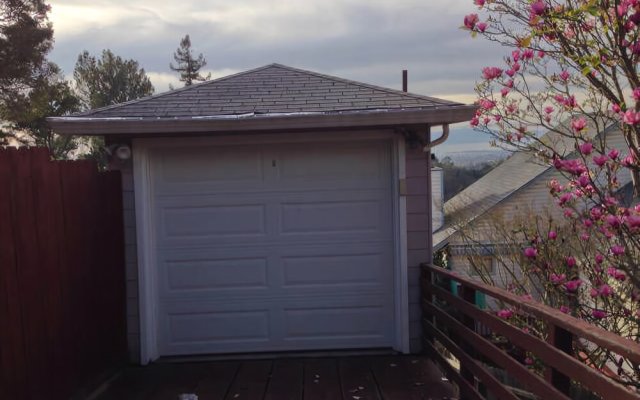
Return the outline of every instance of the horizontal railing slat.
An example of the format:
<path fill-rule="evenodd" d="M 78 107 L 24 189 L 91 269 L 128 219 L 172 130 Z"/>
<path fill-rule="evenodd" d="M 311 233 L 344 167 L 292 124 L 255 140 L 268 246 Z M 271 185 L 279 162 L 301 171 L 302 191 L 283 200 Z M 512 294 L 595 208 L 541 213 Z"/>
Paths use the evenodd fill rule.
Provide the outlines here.
<path fill-rule="evenodd" d="M 429 294 L 433 294 L 446 301 L 458 310 L 482 323 L 497 333 L 504 335 L 514 344 L 535 354 L 548 364 L 592 390 L 604 396 L 613 396 L 617 399 L 624 400 L 640 399 L 639 395 L 635 395 L 623 386 L 611 380 L 602 374 L 571 356 L 551 346 L 543 340 L 537 338 L 502 320 L 498 317 L 488 313 L 476 307 L 445 290 L 436 286 L 425 285 L 424 289 Z"/>
<path fill-rule="evenodd" d="M 433 345 L 433 344 L 427 341 L 423 341 L 423 345 L 426 351 L 445 371 L 448 377 L 456 383 L 460 389 L 463 395 L 461 398 L 471 400 L 484 400 L 483 396 L 468 382 L 454 368 L 437 350 Z"/>
<path fill-rule="evenodd" d="M 463 364 L 476 376 L 477 376 L 488 389 L 492 393 L 499 399 L 512 400 L 519 400 L 519 397 L 509 390 L 494 376 L 479 363 L 466 353 L 448 337 L 438 330 L 431 322 L 424 320 L 423 325 L 426 331 L 435 337 L 439 341 Z"/>
<path fill-rule="evenodd" d="M 491 286 L 465 278 L 442 268 L 437 268 L 423 263 L 422 267 L 438 275 L 462 282 L 467 286 L 504 302 L 517 306 L 523 310 L 547 321 L 572 333 L 576 336 L 586 339 L 598 345 L 606 348 L 629 360 L 640 364 L 640 344 L 573 317 L 536 301 L 515 295 L 503 289 Z M 427 285 L 432 284 L 427 281 Z"/>
<path fill-rule="evenodd" d="M 494 362 L 507 371 L 515 378 L 532 392 L 543 397 L 547 400 L 568 400 L 569 398 L 548 384 L 540 377 L 532 373 L 525 366 L 521 364 L 505 352 L 486 339 L 474 332 L 470 330 L 443 310 L 436 306 L 427 302 L 423 302 L 423 309 L 430 314 L 435 316 L 437 320 L 451 329 L 468 343 L 472 345 L 475 350 Z"/>

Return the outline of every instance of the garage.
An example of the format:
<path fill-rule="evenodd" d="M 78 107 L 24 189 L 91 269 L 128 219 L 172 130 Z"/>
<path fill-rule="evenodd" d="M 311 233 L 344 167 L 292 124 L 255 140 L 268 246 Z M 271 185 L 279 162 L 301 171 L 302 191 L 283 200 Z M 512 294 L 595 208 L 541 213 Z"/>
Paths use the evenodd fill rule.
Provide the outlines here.
<path fill-rule="evenodd" d="M 350 142 L 310 144 L 237 145 L 168 147 L 152 150 L 151 156 L 158 276 L 159 311 L 158 332 L 160 355 L 391 347 L 393 335 L 393 268 L 393 246 L 390 141 L 372 141 L 366 144 Z"/>
<path fill-rule="evenodd" d="M 134 101 L 48 120 L 58 134 L 103 136 L 110 152 L 109 168 L 122 171 L 125 232 L 128 344 L 132 362 L 146 364 L 162 357 L 318 351 L 381 351 L 419 352 L 422 344 L 419 264 L 431 260 L 431 231 L 430 146 L 447 138 L 432 139 L 429 129 L 468 120 L 475 114 L 476 107 L 271 63 L 265 66 Z"/>

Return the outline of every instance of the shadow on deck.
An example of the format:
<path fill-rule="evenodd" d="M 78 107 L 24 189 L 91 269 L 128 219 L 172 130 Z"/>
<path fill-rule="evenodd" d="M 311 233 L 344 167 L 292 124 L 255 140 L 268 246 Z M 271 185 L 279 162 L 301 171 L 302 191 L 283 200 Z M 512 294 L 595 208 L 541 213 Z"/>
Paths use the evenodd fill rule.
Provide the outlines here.
<path fill-rule="evenodd" d="M 108 384 L 96 400 L 148 399 L 159 400 L 177 400 L 180 394 L 196 394 L 199 400 L 286 400 L 290 399 L 361 400 L 378 399 L 398 400 L 421 399 L 453 399 L 453 389 L 435 365 L 423 356 L 363 356 L 358 357 L 281 359 L 273 360 L 224 361 L 181 363 L 158 363 L 145 367 L 129 367 L 119 376 Z"/>

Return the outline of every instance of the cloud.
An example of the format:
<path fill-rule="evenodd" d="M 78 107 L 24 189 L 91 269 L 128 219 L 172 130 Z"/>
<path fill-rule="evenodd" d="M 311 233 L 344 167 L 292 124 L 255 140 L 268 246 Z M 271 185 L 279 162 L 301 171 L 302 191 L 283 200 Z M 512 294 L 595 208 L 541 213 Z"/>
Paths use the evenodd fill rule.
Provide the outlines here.
<path fill-rule="evenodd" d="M 473 87 L 482 66 L 497 63 L 504 50 L 479 39 L 472 40 L 467 33 L 458 29 L 463 16 L 473 8 L 466 2 L 443 0 L 335 0 L 331 1 L 309 0 L 199 0 L 157 0 L 152 2 L 148 0 L 61 0 L 59 4 L 54 4 L 51 15 L 55 31 L 56 43 L 50 58 L 59 64 L 67 74 L 71 72 L 78 54 L 85 49 L 96 55 L 106 47 L 123 57 L 136 59 L 147 72 L 159 92 L 167 88 L 170 82 L 177 86 L 177 77 L 168 67 L 181 37 L 189 33 L 196 53 L 203 53 L 214 76 L 236 72 L 275 62 L 384 86 L 401 88 L 400 71 L 409 69 L 411 91 L 468 102 L 473 99 Z"/>

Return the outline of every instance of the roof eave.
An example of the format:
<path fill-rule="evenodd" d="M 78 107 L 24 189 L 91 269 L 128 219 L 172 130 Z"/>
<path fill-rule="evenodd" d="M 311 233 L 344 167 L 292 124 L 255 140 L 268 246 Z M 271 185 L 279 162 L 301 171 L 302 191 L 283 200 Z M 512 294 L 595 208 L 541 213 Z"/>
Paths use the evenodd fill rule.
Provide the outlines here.
<path fill-rule="evenodd" d="M 49 124 L 56 133 L 64 135 L 126 135 L 147 136 L 178 133 L 201 133 L 288 130 L 300 130 L 313 129 L 410 125 L 418 124 L 441 125 L 469 121 L 478 107 L 470 105 L 436 107 L 427 109 L 380 110 L 361 112 L 352 112 L 317 114 L 283 115 L 272 116 L 262 115 L 241 118 L 225 117 L 147 118 L 94 118 L 72 117 L 51 117 L 47 119 Z"/>

